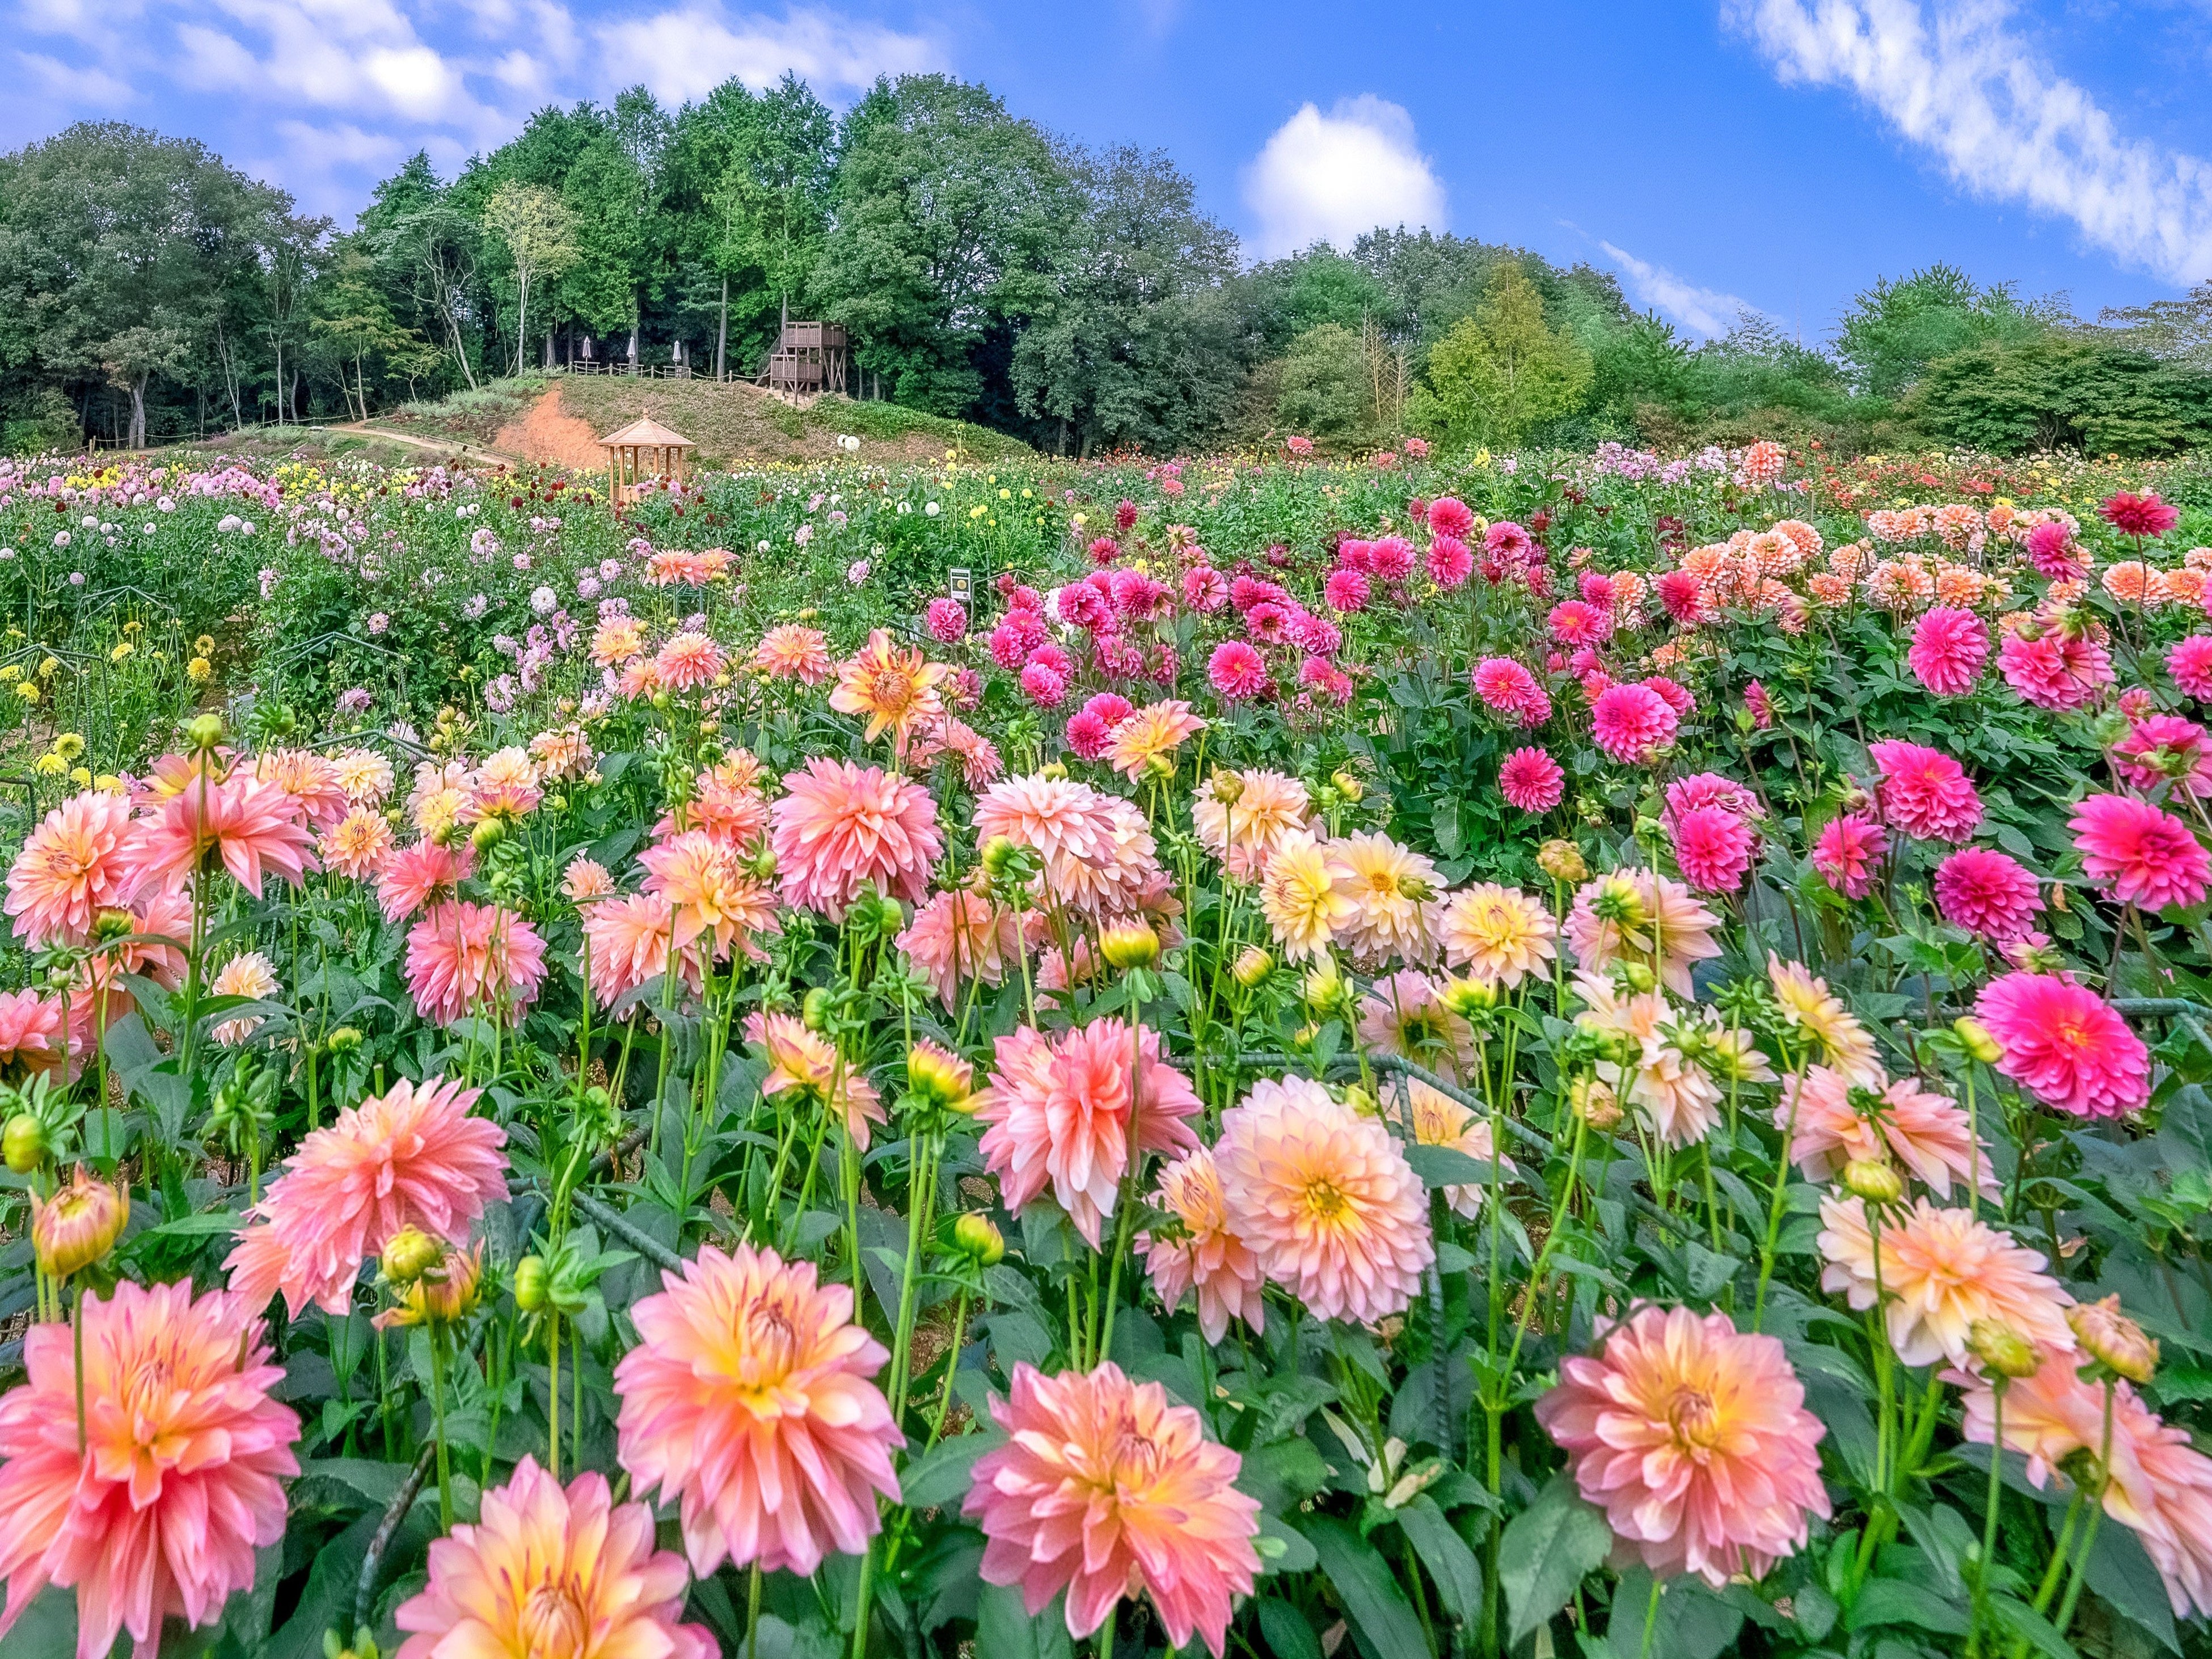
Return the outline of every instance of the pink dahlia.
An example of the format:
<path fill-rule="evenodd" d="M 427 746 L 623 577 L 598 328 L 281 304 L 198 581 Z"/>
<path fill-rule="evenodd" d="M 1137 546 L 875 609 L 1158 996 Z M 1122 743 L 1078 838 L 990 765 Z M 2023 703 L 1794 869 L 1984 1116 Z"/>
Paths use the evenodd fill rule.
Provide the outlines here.
<path fill-rule="evenodd" d="M 1068 1371 L 1048 1378 L 1025 1362 L 1015 1366 L 1006 1402 L 991 1401 L 992 1414 L 1007 1438 L 976 1461 L 963 1513 L 978 1522 L 988 1541 L 980 1571 L 988 1583 L 1020 1587 L 1026 1612 L 1034 1619 L 1065 1590 L 1065 1626 L 1079 1641 L 1105 1624 L 1123 1596 L 1149 1594 L 1173 1648 L 1186 1649 L 1196 1635 L 1221 1659 L 1233 1596 L 1251 1594 L 1261 1564 L 1251 1540 L 1258 1533 L 1259 1503 L 1236 1489 L 1240 1455 L 1205 1438 L 1202 1419 L 1190 1407 L 1170 1405 L 1161 1383 L 1135 1383 L 1109 1360 L 1088 1373 Z"/>
<path fill-rule="evenodd" d="M 1370 584 L 1367 577 L 1357 569 L 1340 568 L 1330 573 L 1323 585 L 1323 599 L 1329 607 L 1341 614 L 1364 611 L 1370 598 Z"/>
<path fill-rule="evenodd" d="M 1562 647 L 1573 647 L 1602 643 L 1612 633 L 1611 614 L 1580 599 L 1568 599 L 1553 607 L 1548 615 L 1547 624 L 1552 638 Z"/>
<path fill-rule="evenodd" d="M 2212 700 L 2212 635 L 2191 635 L 2177 642 L 2166 654 L 2166 665 L 2178 688 L 2185 695 L 2200 701 Z"/>
<path fill-rule="evenodd" d="M 1473 532 L 1476 521 L 1474 513 L 1457 497 L 1442 495 L 1430 503 L 1425 522 L 1432 536 L 1449 537 L 1463 540 Z"/>
<path fill-rule="evenodd" d="M 2185 822 L 2148 802 L 2133 796 L 2104 794 L 2087 797 L 2079 804 L 2069 822 L 2087 877 L 2108 887 L 2115 901 L 2154 912 L 2200 903 L 2212 883 L 2212 860 Z"/>
<path fill-rule="evenodd" d="M 926 608 L 926 624 L 932 637 L 943 644 L 957 644 L 966 636 L 968 619 L 965 609 L 957 599 L 941 596 L 931 600 Z"/>
<path fill-rule="evenodd" d="M 341 1111 L 333 1124 L 310 1133 L 264 1195 L 258 1217 L 227 1262 L 236 1290 L 256 1313 L 280 1287 L 295 1317 L 311 1302 L 336 1315 L 346 1311 L 361 1263 L 404 1227 L 412 1227 L 456 1245 L 464 1243 L 485 1205 L 506 1196 L 505 1133 L 496 1123 L 469 1114 L 481 1091 L 439 1078 L 417 1085 L 403 1079 L 386 1091 Z"/>
<path fill-rule="evenodd" d="M 1255 1333 L 1265 1330 L 1264 1273 L 1250 1248 L 1230 1231 L 1219 1175 L 1211 1150 L 1202 1146 L 1162 1168 L 1152 1207 L 1175 1221 L 1172 1231 L 1164 1227 L 1137 1241 L 1136 1253 L 1146 1261 L 1164 1308 L 1171 1313 L 1194 1288 L 1200 1330 L 1208 1344 L 1220 1344 L 1232 1319 L 1242 1318 Z"/>
<path fill-rule="evenodd" d="M 1510 657 L 1491 657 L 1480 660 L 1469 676 L 1474 690 L 1486 707 L 1497 712 L 1519 717 L 1535 698 L 1543 696 L 1542 689 L 1534 674 L 1522 664 Z"/>
<path fill-rule="evenodd" d="M 1755 844 L 1754 832 L 1741 818 L 1717 805 L 1697 806 L 1679 816 L 1675 822 L 1674 851 L 1686 883 L 1694 890 L 1704 892 L 1732 892 L 1739 890 L 1751 865 Z"/>
<path fill-rule="evenodd" d="M 787 793 L 772 807 L 772 844 L 787 901 L 838 922 L 856 896 L 873 886 L 909 902 L 920 902 L 927 890 L 930 872 L 944 847 L 935 802 L 925 787 L 895 775 L 827 757 L 815 757 L 782 779 Z"/>
<path fill-rule="evenodd" d="M 1541 746 L 1528 745 L 1512 751 L 1500 767 L 1499 789 L 1510 805 L 1528 813 L 1545 813 L 1557 806 L 1564 797 L 1565 772 Z"/>
<path fill-rule="evenodd" d="M 410 994 L 422 1017 L 443 1027 L 472 1016 L 495 1018 L 519 1027 L 528 1007 L 536 1000 L 546 972 L 544 940 L 520 915 L 498 906 L 458 900 L 428 910 L 409 933 L 405 966 Z"/>
<path fill-rule="evenodd" d="M 1270 683 L 1264 660 L 1255 647 L 1243 641 L 1230 640 L 1217 646 L 1208 659 L 1208 681 L 1224 702 L 1245 701 L 1261 695 Z"/>
<path fill-rule="evenodd" d="M 1426 568 L 1431 578 L 1441 590 L 1451 591 L 1464 586 L 1473 574 L 1474 561 L 1473 551 L 1461 539 L 1439 533 L 1433 538 L 1425 557 Z"/>
<path fill-rule="evenodd" d="M 2080 580 L 2086 575 L 2086 568 L 2074 539 L 2074 532 L 2069 524 L 2054 520 L 2038 524 L 2030 530 L 2027 544 L 2030 564 L 2038 573 L 2052 580 Z"/>
<path fill-rule="evenodd" d="M 2123 491 L 2108 497 L 2099 507 L 2099 514 L 2119 533 L 2140 539 L 2163 536 L 2179 522 L 2179 510 L 2160 500 L 2155 492 L 2135 493 Z"/>
<path fill-rule="evenodd" d="M 616 1364 L 617 1456 L 643 1496 L 678 1504 L 685 1554 L 702 1579 L 724 1563 L 811 1575 L 828 1553 L 861 1554 L 880 1527 L 877 1498 L 901 1498 L 890 1454 L 905 1440 L 874 1377 L 890 1356 L 854 1317 L 850 1285 L 818 1283 L 816 1266 L 740 1243 L 727 1255 L 710 1243 L 631 1310 L 641 1341 Z"/>
<path fill-rule="evenodd" d="M 1600 749 L 1611 759 L 1626 764 L 1645 764 L 1674 742 L 1680 718 L 1672 705 L 1658 692 L 1644 684 L 1613 685 L 1596 698 L 1592 708 L 1592 736 Z"/>
<path fill-rule="evenodd" d="M 1804 1392 L 1778 1339 L 1739 1332 L 1726 1314 L 1647 1307 L 1608 1332 L 1598 1353 L 1564 1360 L 1559 1382 L 1535 1407 L 1538 1420 L 1568 1454 L 1583 1498 L 1603 1508 L 1615 1537 L 1615 1559 L 1638 1559 L 1660 1577 L 1694 1571 L 1717 1589 L 1740 1573 L 1756 1578 L 1807 1542 L 1809 1517 L 1831 1514 L 1817 1451 L 1824 1425 L 1803 1407 Z"/>
<path fill-rule="evenodd" d="M 452 844 L 443 845 L 426 840 L 392 851 L 384 860 L 377 878 L 378 900 L 387 921 L 398 923 L 427 907 L 456 897 L 459 883 L 473 872 L 473 845 L 465 838 L 457 838 Z"/>
<path fill-rule="evenodd" d="M 973 821 L 979 849 L 1000 836 L 1036 851 L 1042 859 L 1044 890 L 1051 902 L 1073 906 L 1092 916 L 1124 913 L 1137 907 L 1138 897 L 1158 871 L 1157 844 L 1142 815 L 1129 801 L 1072 780 L 1031 775 L 1005 779 L 989 787 L 977 801 Z M 1143 716 L 1124 722 L 1116 738 L 1143 735 L 1133 731 Z"/>
<path fill-rule="evenodd" d="M 2083 707 L 2094 701 L 2100 690 L 2115 682 L 2108 651 L 2101 645 L 2086 636 L 2069 638 L 2056 631 L 2045 631 L 2032 640 L 2019 633 L 2007 636 L 1999 650 L 1999 668 L 2005 680 L 2025 701 L 2051 711 L 2064 711 Z"/>
<path fill-rule="evenodd" d="M 1252 1249 L 1267 1273 L 1318 1317 L 1370 1324 L 1407 1308 L 1434 1254 L 1425 1191 L 1385 1125 L 1334 1100 L 1318 1082 L 1292 1077 L 1260 1081 L 1241 1103 L 1224 1114 L 1216 1152 L 1230 1229 Z"/>
<path fill-rule="evenodd" d="M 83 1360 L 81 1376 L 69 1324 L 33 1323 L 23 1338 L 27 1381 L 0 1399 L 0 1440 L 10 1455 L 0 1471 L 0 1574 L 9 1580 L 4 1633 L 48 1584 L 76 1590 L 77 1659 L 105 1659 L 125 1628 L 134 1637 L 134 1659 L 155 1659 L 167 1616 L 195 1629 L 220 1620 L 230 1595 L 252 1588 L 258 1552 L 283 1539 L 288 1513 L 282 1480 L 297 1474 L 298 1416 L 269 1395 L 285 1374 L 272 1360 L 260 1319 L 228 1291 L 195 1297 L 190 1282 L 142 1286 L 125 1279 L 106 1298 L 87 1293 L 78 1311 Z"/>
<path fill-rule="evenodd" d="M 1986 984 L 1978 998 L 1975 1012 L 2002 1050 L 1997 1069 L 2057 1109 L 2081 1117 L 2114 1117 L 2142 1107 L 2149 1100 L 2149 1053 L 2116 1010 L 2087 988 L 2058 975 L 2014 972 Z"/>
<path fill-rule="evenodd" d="M 2110 757 L 2113 770 L 2123 781 L 2148 792 L 2169 781 L 2182 793 L 2201 799 L 2212 797 L 2212 744 L 2204 728 L 2179 715 L 2148 713 L 2134 720 L 2126 733 L 2111 748 Z"/>
<path fill-rule="evenodd" d="M 2036 877 L 2010 856 L 1994 850 L 1968 847 L 1948 856 L 1935 873 L 1934 893 L 1939 913 L 1953 925 L 1998 943 L 2017 938 L 2029 929 L 2039 905 Z"/>
<path fill-rule="evenodd" d="M 34 951 L 52 944 L 82 945 L 90 941 L 100 913 L 127 905 L 137 874 L 131 863 L 132 808 L 128 796 L 103 791 L 87 791 L 72 797 L 45 815 L 28 836 L 8 877 L 5 913 L 15 919 L 15 933 Z"/>
<path fill-rule="evenodd" d="M 1887 834 L 1880 824 L 1861 814 L 1845 813 L 1832 819 L 1823 828 L 1814 846 L 1812 859 L 1816 870 L 1832 888 L 1850 900 L 1864 899 L 1872 890 L 1877 868 L 1887 854 Z"/>
<path fill-rule="evenodd" d="M 1055 708 L 1066 699 L 1067 690 L 1066 680 L 1062 673 L 1047 663 L 1032 661 L 1023 668 L 1018 678 L 1022 690 L 1033 704 L 1043 708 Z"/>
<path fill-rule="evenodd" d="M 1872 743 L 1868 750 L 1880 775 L 1878 798 L 1885 818 L 1914 838 L 1961 843 L 1969 838 L 1980 821 L 1982 809 L 1978 793 L 1958 761 L 1941 751 L 1899 738 Z"/>
<path fill-rule="evenodd" d="M 1200 1144 L 1188 1124 L 1201 1105 L 1183 1074 L 1161 1058 L 1158 1034 L 1109 1017 L 1053 1036 L 1025 1026 L 996 1040 L 994 1081 L 976 1097 L 975 1117 L 990 1126 L 980 1145 L 988 1169 L 999 1176 L 1006 1207 L 1017 1212 L 1050 1187 L 1054 1198 L 1094 1248 L 1100 1246 L 1102 1222 L 1114 1213 L 1120 1184 L 1133 1155 L 1140 1164 L 1146 1152 L 1187 1153 Z"/>
<path fill-rule="evenodd" d="M 261 782 L 240 771 L 218 785 L 192 777 L 139 820 L 132 855 L 139 890 L 184 890 L 195 872 L 217 860 L 256 898 L 262 896 L 264 872 L 272 870 L 296 887 L 318 866 L 313 852 L 313 834 L 300 817 L 290 796 L 276 786 Z"/>
<path fill-rule="evenodd" d="M 1957 696 L 1972 690 L 1990 653 L 1990 635 L 1986 623 L 1972 611 L 1952 606 L 1938 606 L 1927 611 L 1917 624 L 1907 659 L 1911 670 L 1927 689 L 1938 696 Z"/>

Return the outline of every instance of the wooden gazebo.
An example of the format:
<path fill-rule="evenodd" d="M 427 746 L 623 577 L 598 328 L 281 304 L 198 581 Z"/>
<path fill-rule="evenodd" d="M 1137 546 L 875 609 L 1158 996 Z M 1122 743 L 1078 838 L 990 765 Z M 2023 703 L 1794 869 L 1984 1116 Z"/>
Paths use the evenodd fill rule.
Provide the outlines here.
<path fill-rule="evenodd" d="M 686 477 L 696 442 L 654 422 L 648 415 L 643 414 L 635 421 L 599 440 L 599 446 L 606 452 L 611 499 L 617 507 L 632 499 L 647 479 L 682 480 Z"/>

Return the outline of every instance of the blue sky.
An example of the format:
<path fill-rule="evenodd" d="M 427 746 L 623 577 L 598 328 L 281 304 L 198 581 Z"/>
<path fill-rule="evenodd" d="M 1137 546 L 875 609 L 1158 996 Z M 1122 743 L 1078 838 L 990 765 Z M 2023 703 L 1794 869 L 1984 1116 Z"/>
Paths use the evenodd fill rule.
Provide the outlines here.
<path fill-rule="evenodd" d="M 447 170 L 511 133 L 532 108 L 644 82 L 673 104 L 732 74 L 762 85 L 793 68 L 841 106 L 879 72 L 937 68 L 988 83 L 1019 113 L 1088 143 L 1133 142 L 1168 149 L 1196 179 L 1202 202 L 1259 258 L 1382 221 L 1431 226 L 1613 268 L 1633 299 L 1704 336 L 1749 306 L 1814 341 L 1868 280 L 1940 258 L 2036 294 L 2064 291 L 2080 313 L 2179 293 L 2212 276 L 2212 110 L 2196 88 L 2212 69 L 2212 0 L 2012 3 L 1999 0 L 1581 0 L 1351 8 L 1310 0 L 1230 4 L 1199 1 L 860 0 L 757 10 L 715 0 L 0 0 L 1 145 L 14 147 L 80 118 L 119 118 L 193 136 L 345 223 L 373 181 L 421 145 Z"/>

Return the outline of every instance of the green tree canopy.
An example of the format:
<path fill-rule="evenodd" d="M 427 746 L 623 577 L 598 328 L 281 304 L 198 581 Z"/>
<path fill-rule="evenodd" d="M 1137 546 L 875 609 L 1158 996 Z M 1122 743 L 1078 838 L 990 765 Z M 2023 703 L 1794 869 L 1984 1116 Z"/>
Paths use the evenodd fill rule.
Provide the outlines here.
<path fill-rule="evenodd" d="M 1516 263 L 1499 265 L 1476 307 L 1432 348 L 1429 355 L 1424 417 L 1453 443 L 1511 444 L 1538 425 L 1579 409 L 1595 376 L 1590 352 L 1547 324 L 1538 292 Z"/>

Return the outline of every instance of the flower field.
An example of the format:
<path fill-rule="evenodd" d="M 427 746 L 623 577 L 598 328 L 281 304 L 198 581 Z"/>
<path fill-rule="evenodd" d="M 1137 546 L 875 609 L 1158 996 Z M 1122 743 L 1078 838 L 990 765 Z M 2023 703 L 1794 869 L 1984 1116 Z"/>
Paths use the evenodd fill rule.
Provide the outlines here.
<path fill-rule="evenodd" d="M 1431 459 L 1419 444 L 1361 461 L 1006 462 L 720 473 L 612 508 L 589 475 L 34 461 L 0 471 L 0 829 L 9 836 L 1 1000 L 0 1653 L 617 1659 L 1109 1656 L 2206 1656 L 2212 1638 L 2212 477 L 2188 464 L 1823 457 L 1816 449 Z"/>

